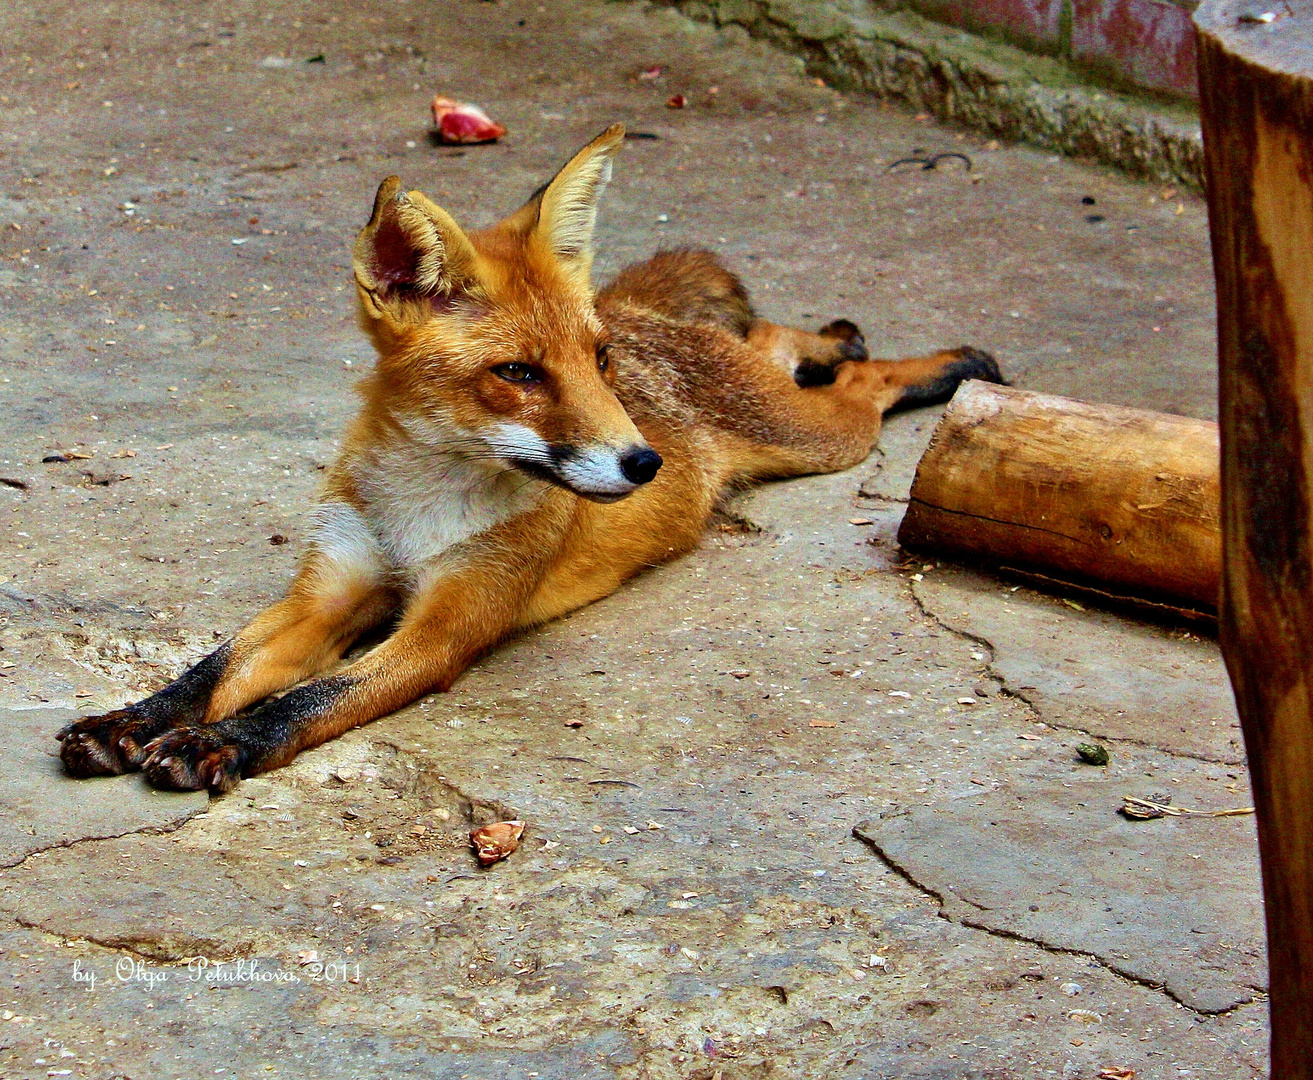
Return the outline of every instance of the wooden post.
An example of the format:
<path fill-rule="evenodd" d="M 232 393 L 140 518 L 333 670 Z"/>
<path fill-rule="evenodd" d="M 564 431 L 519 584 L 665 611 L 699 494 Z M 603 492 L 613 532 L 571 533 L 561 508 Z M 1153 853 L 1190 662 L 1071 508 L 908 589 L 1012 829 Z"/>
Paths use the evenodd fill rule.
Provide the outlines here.
<path fill-rule="evenodd" d="M 1136 598 L 1210 614 L 1217 608 L 1221 569 L 1218 426 L 1210 422 L 1118 406 L 1089 404 L 973 380 L 961 386 L 940 422 L 918 467 L 898 539 L 904 547 L 981 560 L 1005 569 L 1037 573 L 1125 598 Z"/>
<path fill-rule="evenodd" d="M 1196 13 L 1206 173 L 1218 306 L 1224 572 L 1220 615 L 1222 643 L 1242 722 L 1254 790 L 1267 917 L 1272 1037 L 1271 1076 L 1280 1080 L 1313 1080 L 1313 594 L 1311 480 L 1313 476 L 1313 7 L 1300 0 L 1257 5 L 1229 0 L 1205 0 Z"/>

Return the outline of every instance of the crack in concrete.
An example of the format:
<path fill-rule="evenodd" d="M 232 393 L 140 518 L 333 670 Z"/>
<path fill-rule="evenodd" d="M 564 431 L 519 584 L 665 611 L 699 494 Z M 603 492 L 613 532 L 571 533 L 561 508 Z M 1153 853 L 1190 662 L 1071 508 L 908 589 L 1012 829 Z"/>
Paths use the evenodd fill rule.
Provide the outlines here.
<path fill-rule="evenodd" d="M 1109 744 L 1125 744 L 1155 751 L 1171 758 L 1195 761 L 1203 764 L 1222 765 L 1247 769 L 1247 761 L 1243 758 L 1212 757 L 1206 754 L 1164 747 L 1151 741 L 1129 737 L 1105 734 L 1093 729 L 1047 719 L 1043 720 L 1052 729 L 1074 732 Z M 1024 702 L 1039 715 L 1039 709 L 1031 702 L 1019 694 L 1011 694 Z"/>
<path fill-rule="evenodd" d="M 1252 1002 L 1241 1002 L 1226 1008 L 1213 1011 L 1200 1009 L 1185 1002 L 1165 983 L 1158 983 L 1123 969 L 1112 960 L 1090 951 L 1055 945 L 1040 938 L 1030 937 L 1015 931 L 989 926 L 974 920 L 968 915 L 955 918 L 950 912 L 942 894 L 917 879 L 908 869 L 897 862 L 871 837 L 863 834 L 860 823 L 852 829 L 852 836 L 866 845 L 892 871 L 919 892 L 933 899 L 939 906 L 938 916 L 946 921 L 985 933 L 993 937 L 1030 944 L 1050 954 L 1080 957 L 1093 960 L 1111 973 L 1127 982 L 1160 993 L 1181 1007 L 1200 1017 L 1226 1016 Z M 1267 991 L 1245 984 L 1246 988 L 1258 994 L 1266 995 Z M 983 911 L 988 909 L 964 898 L 957 898 Z"/>
<path fill-rule="evenodd" d="M 150 951 L 134 947 L 132 943 L 141 944 L 147 939 L 135 938 L 100 938 L 85 934 L 68 935 L 15 913 L 10 913 L 9 918 L 13 925 L 45 934 L 57 939 L 65 944 L 87 942 L 109 950 L 130 953 L 140 958 L 155 961 L 176 962 L 188 960 L 193 954 L 177 955 L 163 948 Z M 26 854 L 16 861 L 0 866 L 0 874 L 22 869 L 29 860 L 52 851 L 76 847 L 89 843 L 108 842 L 136 835 L 165 835 L 179 830 L 206 811 L 199 808 L 176 821 L 165 825 L 152 825 L 101 836 L 78 837 L 44 846 Z"/>
<path fill-rule="evenodd" d="M 185 963 L 200 954 L 192 953 L 175 953 L 165 948 L 143 949 L 134 946 L 147 943 L 150 939 L 140 937 L 106 938 L 97 937 L 86 934 L 69 935 L 20 916 L 14 916 L 10 919 L 15 926 L 42 934 L 55 939 L 65 947 L 87 944 L 116 953 L 126 953 L 143 960 L 159 963 Z"/>
<path fill-rule="evenodd" d="M 1119 978 L 1162 994 L 1198 1017 L 1228 1015 L 1250 1003 L 1243 1002 L 1215 1011 L 1203 1010 L 1186 1003 L 1164 983 L 1158 983 L 1122 969 L 1116 962 L 1089 951 L 1054 945 L 1039 938 L 1028 937 L 1015 931 L 988 926 L 965 915 L 954 918 L 943 895 L 920 881 L 905 867 L 895 861 L 871 837 L 859 834 L 860 825 L 854 827 L 852 835 L 865 844 L 897 875 L 919 892 L 935 901 L 939 906 L 938 917 L 999 938 L 1027 943 L 1053 954 L 1085 957 L 1093 960 Z M 950 634 L 988 649 L 990 654 L 987 673 L 1000 686 L 1000 692 L 1022 702 L 1036 719 L 1047 724 L 1050 729 L 1077 732 L 1112 744 L 1123 743 L 1154 750 L 1172 758 L 1182 758 L 1210 764 L 1233 765 L 1237 763 L 1200 754 L 1171 750 L 1144 740 L 1111 737 L 1073 725 L 1052 722 L 1046 718 L 1038 705 L 1007 685 L 1006 679 L 993 670 L 993 661 L 998 649 L 989 640 L 979 635 L 950 626 L 930 610 L 909 582 L 909 592 L 918 611 L 933 624 Z M 956 897 L 963 903 L 984 912 L 987 908 L 964 897 Z M 1266 990 L 1245 983 L 1246 989 L 1256 994 L 1266 995 Z"/>
<path fill-rule="evenodd" d="M 916 589 L 909 584 L 909 592 L 917 609 L 926 618 L 944 631 L 988 649 L 990 653 L 985 674 L 997 683 L 1002 693 L 1023 703 L 1036 719 L 1054 730 L 1071 732 L 1112 744 L 1126 744 L 1156 751 L 1174 759 L 1183 759 L 1208 764 L 1248 767 L 1245 757 L 1228 758 L 1166 747 L 1148 740 L 1104 734 L 1094 729 L 1052 719 L 1046 716 L 1038 704 L 1026 696 L 1022 689 L 1009 686 L 1005 677 L 994 670 L 993 665 L 998 649 L 989 640 L 979 635 L 950 625 L 928 608 Z"/>
<path fill-rule="evenodd" d="M 1093 952 L 1053 945 L 1041 939 L 1028 937 L 1017 932 L 984 925 L 965 917 L 958 920 L 959 924 L 1005 940 L 1011 940 L 1031 944 L 1053 954 L 1076 956 L 1092 959 L 1113 974 L 1128 982 L 1160 993 L 1196 1016 L 1205 1017 L 1228 1015 L 1249 1002 L 1241 1002 L 1220 1010 L 1205 1010 L 1188 1004 L 1165 983 L 1156 982 L 1134 974 L 1121 968 L 1113 961 Z M 941 910 L 941 917 L 953 921 L 945 912 Z"/>
<path fill-rule="evenodd" d="M 206 810 L 198 808 L 174 822 L 164 825 L 150 825 L 125 830 L 121 832 L 102 835 L 75 837 L 34 849 L 14 861 L 0 864 L 0 874 L 6 871 L 22 868 L 30 859 L 52 851 L 78 846 L 85 843 L 114 840 L 134 835 L 163 835 L 176 831 Z"/>
<path fill-rule="evenodd" d="M 953 627 L 942 621 L 936 614 L 929 610 L 916 590 L 909 585 L 909 590 L 915 605 L 922 615 L 953 635 L 978 644 L 990 651 L 989 664 L 992 665 L 994 656 L 997 652 L 996 647 L 986 638 L 968 631 Z M 1000 686 L 1004 685 L 1004 679 L 992 671 L 988 673 L 999 682 Z"/>
<path fill-rule="evenodd" d="M 389 749 L 411 764 L 404 778 L 383 778 L 383 783 L 403 797 L 415 794 L 421 781 L 443 791 L 458 807 L 468 824 L 483 814 L 493 821 L 516 817 L 516 811 L 497 799 L 487 799 L 468 792 L 451 780 L 417 764 L 407 749 L 389 738 L 375 740 L 375 746 Z M 194 951 L 177 951 L 154 939 L 140 935 L 121 936 L 104 936 L 81 932 L 70 934 L 10 911 L 7 918 L 15 926 L 45 934 L 65 944 L 88 943 L 98 947 L 158 963 L 184 963 L 201 953 Z M 110 842 L 136 835 L 166 835 L 180 830 L 208 811 L 199 808 L 166 825 L 150 825 L 104 835 L 76 837 L 33 850 L 15 861 L 0 866 L 0 874 L 22 869 L 29 860 L 49 852 L 91 843 Z M 196 945 L 203 946 L 206 942 L 197 938 Z"/>
<path fill-rule="evenodd" d="M 916 589 L 908 582 L 908 590 L 914 605 L 923 617 L 951 635 L 976 644 L 988 651 L 984 674 L 997 684 L 1001 692 L 1022 702 L 1038 720 L 1047 723 L 1038 707 L 1031 701 L 1007 685 L 1006 679 L 992 668 L 998 652 L 997 647 L 985 637 L 948 625 L 928 608 Z"/>

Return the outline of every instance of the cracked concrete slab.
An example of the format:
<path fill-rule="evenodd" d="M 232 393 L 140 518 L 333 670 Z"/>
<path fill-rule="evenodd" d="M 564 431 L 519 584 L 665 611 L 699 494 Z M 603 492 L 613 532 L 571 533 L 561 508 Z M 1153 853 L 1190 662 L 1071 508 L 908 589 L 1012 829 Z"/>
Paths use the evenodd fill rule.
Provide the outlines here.
<path fill-rule="evenodd" d="M 1169 817 L 1152 821 L 1132 821 L 1115 813 L 1124 793 L 1143 797 L 1167 787 L 1181 805 L 1194 789 L 1210 810 L 1235 806 L 1238 796 L 1225 797 L 1222 783 L 1204 783 L 1198 766 L 1176 760 L 1147 779 L 1144 760 L 1118 761 L 1094 779 L 1008 786 L 934 807 L 889 811 L 856 827 L 855 833 L 915 883 L 941 899 L 946 915 L 968 925 L 1058 949 L 1092 955 L 1113 970 L 1148 985 L 1160 986 L 1189 1009 L 1216 1014 L 1249 1002 L 1266 986 L 1262 911 L 1250 900 L 1260 888 L 1256 868 L 1246 856 L 1257 845 L 1253 817 Z M 1228 869 L 1223 873 L 1198 872 L 1202 861 Z"/>
<path fill-rule="evenodd" d="M 1048 723 L 1084 731 L 1096 737 L 1134 741 L 1176 753 L 1236 764 L 1244 761 L 1243 744 L 1232 692 L 1217 642 L 1191 629 L 1160 627 L 1011 584 L 966 569 L 945 567 L 912 584 L 922 608 L 945 626 L 991 644 L 991 669 L 1009 692 L 1034 705 Z"/>
<path fill-rule="evenodd" d="M 0 866 L 13 866 L 35 852 L 92 838 L 112 837 L 135 831 L 172 829 L 205 808 L 209 799 L 203 792 L 173 793 L 152 789 L 138 777 L 103 778 L 88 783 L 77 799 L 52 799 L 52 791 L 63 787 L 63 777 L 53 733 L 79 715 L 73 710 L 39 707 L 0 709 Z"/>
<path fill-rule="evenodd" d="M 1110 1062 L 1135 1061 L 1149 1077 L 1173 1077 L 1177 1063 L 1225 1062 L 1248 1071 L 1263 1029 L 1250 1007 L 1204 1019 L 1090 957 L 1059 954 L 938 918 L 939 906 L 850 836 L 851 825 L 879 810 L 926 804 L 940 814 L 976 805 L 967 794 L 1079 779 L 1070 737 L 1041 727 L 1023 702 L 991 692 L 960 705 L 988 675 L 981 647 L 925 618 L 891 565 L 896 552 L 867 538 L 892 540 L 899 508 L 869 513 L 873 526 L 851 526 L 857 476 L 840 475 L 765 487 L 737 505 L 739 524 L 712 534 L 700 552 L 571 617 L 516 640 L 479 664 L 453 688 L 250 781 L 169 835 L 134 835 L 43 853 L 4 875 L 0 913 L 60 946 L 20 963 L 20 999 L 40 985 L 67 999 L 72 962 L 97 971 L 110 992 L 82 999 L 78 1024 L 107 1063 L 167 1060 L 169 1023 L 186 1023 L 191 1048 L 219 1047 L 233 1024 L 249 1025 L 241 1063 L 279 1068 L 298 1035 L 340 1049 L 349 1060 L 332 1064 L 314 1050 L 319 1076 L 351 1076 L 362 1054 L 441 1076 L 502 1061 L 505 1075 L 563 1076 L 586 1067 L 617 1078 L 804 1077 L 988 1077 L 988 1070 L 1091 1073 Z M 259 1008 L 265 988 L 188 986 L 185 958 L 199 955 L 300 977 Z M 530 822 L 521 852 L 486 872 L 473 867 L 465 832 L 480 817 L 513 813 Z M 174 981 L 149 988 L 115 976 L 123 955 Z M 1162 890 L 1187 912 L 1195 910 L 1196 867 Z M 31 1033 L 92 1053 L 48 1012 Z M 360 981 L 333 985 L 312 979 L 324 963 L 341 964 Z M 1249 864 L 1252 851 L 1221 851 L 1212 869 Z M 1173 759 L 1159 754 L 1151 763 L 1171 783 Z M 121 1041 L 126 1018 L 151 1021 Z M 1032 859 L 1052 850 L 1036 837 Z"/>

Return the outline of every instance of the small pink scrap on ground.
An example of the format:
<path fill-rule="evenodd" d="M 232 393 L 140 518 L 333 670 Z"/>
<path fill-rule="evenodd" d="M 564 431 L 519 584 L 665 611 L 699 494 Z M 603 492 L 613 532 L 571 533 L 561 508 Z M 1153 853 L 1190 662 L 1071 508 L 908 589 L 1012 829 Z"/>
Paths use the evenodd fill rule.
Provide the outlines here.
<path fill-rule="evenodd" d="M 517 850 L 525 825 L 524 821 L 513 820 L 493 823 L 471 830 L 470 839 L 480 866 L 487 867 L 505 858 Z"/>
<path fill-rule="evenodd" d="M 431 104 L 432 113 L 441 141 L 450 144 L 469 144 L 495 141 L 507 133 L 507 129 L 502 125 L 491 120 L 481 108 L 473 104 L 458 102 L 440 95 L 434 98 Z"/>

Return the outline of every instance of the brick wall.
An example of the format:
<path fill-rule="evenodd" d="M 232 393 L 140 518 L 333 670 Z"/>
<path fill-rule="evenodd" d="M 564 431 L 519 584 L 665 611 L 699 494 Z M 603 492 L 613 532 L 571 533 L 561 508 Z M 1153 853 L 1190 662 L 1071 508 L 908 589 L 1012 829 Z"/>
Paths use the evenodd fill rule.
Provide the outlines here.
<path fill-rule="evenodd" d="M 1192 13 L 1198 0 L 906 0 L 905 5 L 936 21 L 1068 59 L 1115 86 L 1139 88 L 1183 98 L 1197 98 Z"/>

